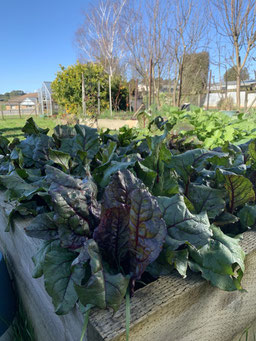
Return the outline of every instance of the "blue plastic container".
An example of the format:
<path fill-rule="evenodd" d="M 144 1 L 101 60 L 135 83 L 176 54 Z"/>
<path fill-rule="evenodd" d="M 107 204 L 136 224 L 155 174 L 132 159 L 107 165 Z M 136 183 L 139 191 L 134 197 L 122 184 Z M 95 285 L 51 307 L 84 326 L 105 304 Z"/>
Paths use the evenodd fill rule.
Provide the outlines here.
<path fill-rule="evenodd" d="M 11 324 L 15 316 L 16 310 L 16 299 L 15 295 L 9 275 L 4 259 L 0 251 L 0 336 L 2 336 L 9 327 Z"/>

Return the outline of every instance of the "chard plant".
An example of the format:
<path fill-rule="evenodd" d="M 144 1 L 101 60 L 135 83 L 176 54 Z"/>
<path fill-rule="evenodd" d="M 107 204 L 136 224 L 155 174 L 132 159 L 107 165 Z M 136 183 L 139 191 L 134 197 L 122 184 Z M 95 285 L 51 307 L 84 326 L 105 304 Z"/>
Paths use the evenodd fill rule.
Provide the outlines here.
<path fill-rule="evenodd" d="M 170 149 L 170 135 L 166 126 L 161 134 L 144 137 L 132 129 L 124 128 L 114 134 L 109 131 L 98 133 L 96 129 L 81 125 L 56 127 L 52 136 L 47 136 L 48 131 L 38 128 L 30 118 L 23 129 L 26 138 L 21 141 L 15 140 L 11 143 L 0 135 L 0 185 L 7 199 L 13 203 L 13 209 L 10 213 L 7 230 L 14 230 L 14 218 L 18 215 L 33 218 L 25 229 L 26 235 L 43 240 L 41 247 L 33 258 L 35 266 L 33 278 L 44 276 L 45 289 L 51 297 L 56 314 L 66 314 L 79 302 L 85 307 L 86 313 L 84 333 L 88 319 L 89 310 L 93 308 L 118 310 L 125 296 L 128 308 L 130 298 L 136 288 L 136 283 L 147 278 L 155 279 L 162 275 L 168 275 L 175 271 L 185 278 L 189 269 L 199 273 L 214 286 L 227 291 L 242 290 L 241 281 L 244 271 L 244 252 L 239 244 L 241 233 L 255 226 L 256 220 L 255 190 L 256 168 L 256 144 L 255 140 L 239 146 L 227 143 L 221 148 L 210 150 L 199 148 L 183 151 Z M 126 315 L 129 321 L 129 308 Z"/>

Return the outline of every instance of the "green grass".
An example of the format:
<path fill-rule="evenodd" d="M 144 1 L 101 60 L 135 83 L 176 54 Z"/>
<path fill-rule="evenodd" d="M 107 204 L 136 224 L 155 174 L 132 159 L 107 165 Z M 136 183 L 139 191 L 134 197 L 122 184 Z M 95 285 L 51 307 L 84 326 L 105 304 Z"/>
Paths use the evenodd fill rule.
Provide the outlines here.
<path fill-rule="evenodd" d="M 23 137 L 22 129 L 26 122 L 26 120 L 31 116 L 25 116 L 21 118 L 13 116 L 11 117 L 5 117 L 5 119 L 4 120 L 0 119 L 0 134 L 1 134 L 7 138 L 12 139 L 16 137 L 22 139 Z M 33 118 L 37 125 L 42 128 L 49 128 L 50 130 L 49 134 L 52 134 L 53 130 L 56 125 L 60 123 L 58 119 L 49 117 L 37 117 L 33 116 Z"/>
<path fill-rule="evenodd" d="M 35 341 L 35 338 L 34 331 L 29 320 L 28 319 L 25 311 L 23 306 L 21 302 L 19 302 L 16 317 L 12 325 L 13 337 L 13 341 Z"/>
<path fill-rule="evenodd" d="M 135 112 L 125 111 L 113 111 L 112 113 L 112 117 L 109 110 L 106 110 L 100 113 L 99 119 L 127 119 L 127 120 L 131 119 L 134 113 Z"/>

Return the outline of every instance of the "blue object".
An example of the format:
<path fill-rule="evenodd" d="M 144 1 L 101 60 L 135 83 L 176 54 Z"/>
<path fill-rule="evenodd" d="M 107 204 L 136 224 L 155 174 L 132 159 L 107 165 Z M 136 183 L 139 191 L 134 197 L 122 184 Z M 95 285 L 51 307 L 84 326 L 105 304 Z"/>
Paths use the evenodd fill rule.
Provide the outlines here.
<path fill-rule="evenodd" d="M 0 251 L 0 336 L 2 336 L 9 327 L 11 324 L 15 316 L 16 310 L 16 299 L 15 295 L 9 275 L 3 256 Z"/>

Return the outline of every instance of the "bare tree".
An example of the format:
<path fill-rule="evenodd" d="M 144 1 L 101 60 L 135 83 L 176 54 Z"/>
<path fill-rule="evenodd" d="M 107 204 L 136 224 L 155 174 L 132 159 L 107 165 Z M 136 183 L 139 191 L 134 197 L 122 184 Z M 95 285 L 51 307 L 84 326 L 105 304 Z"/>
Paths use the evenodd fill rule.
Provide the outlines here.
<path fill-rule="evenodd" d="M 172 31 L 172 38 L 170 41 L 169 51 L 173 54 L 173 58 L 175 62 L 174 65 L 174 104 L 176 104 L 176 92 L 179 83 L 177 104 L 179 107 L 181 103 L 182 87 L 182 77 L 183 73 L 185 56 L 193 53 L 197 51 L 201 48 L 205 49 L 207 43 L 203 42 L 205 30 L 205 12 L 202 7 L 203 5 L 201 2 L 199 10 L 199 2 L 196 0 L 173 0 L 173 7 L 174 17 Z"/>
<path fill-rule="evenodd" d="M 76 33 L 76 39 L 77 45 L 81 52 L 84 59 L 91 61 L 96 61 L 101 63 L 109 76 L 109 105 L 111 114 L 112 116 L 112 103 L 111 82 L 113 74 L 119 66 L 119 62 L 123 56 L 123 45 L 120 36 L 120 29 L 124 29 L 120 23 L 122 12 L 127 0 L 96 0 L 92 5 L 91 3 L 90 12 L 84 13 L 85 19 L 84 24 L 80 27 Z"/>
<path fill-rule="evenodd" d="M 212 17 L 212 21 L 216 31 L 229 46 L 230 46 L 232 53 L 230 58 L 231 62 L 235 69 L 237 74 L 237 85 L 236 90 L 237 108 L 240 109 L 240 95 L 241 75 L 241 71 L 244 67 L 252 51 L 255 47 L 256 41 L 256 4 L 255 0 L 210 0 Z"/>
<path fill-rule="evenodd" d="M 168 41 L 170 38 L 170 27 L 171 19 L 170 2 L 165 0 L 149 0 L 144 3 L 135 1 L 130 1 L 128 10 L 125 11 L 124 16 L 125 22 L 129 28 L 123 36 L 123 40 L 125 41 L 127 50 L 129 52 L 128 61 L 133 73 L 136 73 L 141 80 L 146 84 L 148 89 L 151 88 L 150 84 L 150 65 L 152 65 L 152 70 L 153 86 L 156 90 L 157 96 L 157 101 L 159 105 L 160 78 L 161 78 L 168 68 L 167 66 L 168 58 L 167 51 Z"/>

